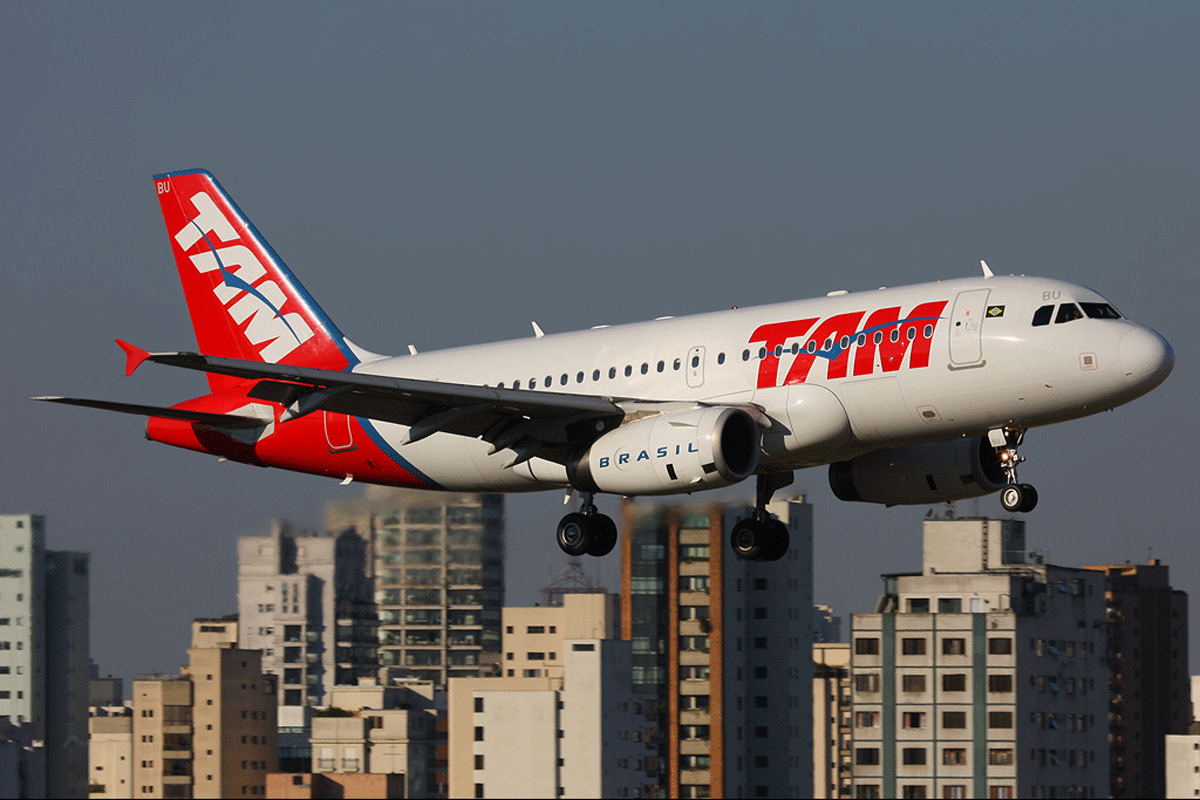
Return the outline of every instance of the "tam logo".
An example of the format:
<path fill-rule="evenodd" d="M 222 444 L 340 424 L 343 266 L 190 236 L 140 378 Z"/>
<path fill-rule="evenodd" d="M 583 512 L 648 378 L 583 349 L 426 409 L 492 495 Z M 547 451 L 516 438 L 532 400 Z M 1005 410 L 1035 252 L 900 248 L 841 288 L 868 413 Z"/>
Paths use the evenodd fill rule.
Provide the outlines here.
<path fill-rule="evenodd" d="M 214 294 L 252 346 L 267 344 L 258 351 L 264 362 L 277 363 L 313 336 L 313 332 L 300 313 L 282 313 L 287 297 L 274 280 L 263 280 L 268 270 L 253 250 L 243 244 L 237 231 L 208 193 L 201 191 L 189 198 L 197 214 L 173 238 L 185 253 L 203 241 L 203 251 L 188 257 L 201 275 L 219 270 L 221 281 L 213 287 Z M 158 189 L 160 194 L 171 191 L 168 182 L 165 189 L 161 184 Z M 223 244 L 234 243 L 219 247 L 214 244 L 213 237 Z"/>
<path fill-rule="evenodd" d="M 852 346 L 854 350 L 853 376 L 869 375 L 875 372 L 876 353 L 883 372 L 899 371 L 907 353 L 909 369 L 928 367 L 933 335 L 941 319 L 940 315 L 948 301 L 935 301 L 917 305 L 907 316 L 900 318 L 900 307 L 879 309 L 869 315 L 864 311 L 835 315 L 824 320 L 813 318 L 766 324 L 756 329 L 747 341 L 752 344 L 761 343 L 761 358 L 757 383 L 758 389 L 805 382 L 818 358 L 827 361 L 827 379 L 845 378 L 849 375 Z M 780 384 L 780 360 L 783 355 L 795 355 Z"/>

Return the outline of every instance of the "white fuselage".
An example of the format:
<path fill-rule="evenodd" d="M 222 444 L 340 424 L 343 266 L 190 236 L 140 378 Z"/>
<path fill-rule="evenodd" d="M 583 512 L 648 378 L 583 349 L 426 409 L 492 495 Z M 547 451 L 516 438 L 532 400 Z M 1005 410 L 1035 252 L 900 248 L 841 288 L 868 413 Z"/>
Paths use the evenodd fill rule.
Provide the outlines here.
<path fill-rule="evenodd" d="M 812 299 L 365 361 L 355 372 L 512 388 L 597 395 L 614 399 L 760 407 L 768 419 L 758 471 L 777 471 L 829 463 L 881 448 L 979 435 L 1003 426 L 1021 429 L 1077 418 L 1115 407 L 1151 390 L 1167 376 L 1174 361 L 1170 346 L 1155 332 L 1124 319 L 1089 316 L 1034 326 L 1038 308 L 1106 301 L 1088 288 L 1049 279 L 997 276 L 955 280 Z M 563 465 L 536 457 L 511 467 L 511 454 L 490 453 L 487 441 L 439 433 L 408 445 L 405 426 L 365 421 L 381 439 L 443 488 L 469 490 L 533 490 L 569 485 Z"/>

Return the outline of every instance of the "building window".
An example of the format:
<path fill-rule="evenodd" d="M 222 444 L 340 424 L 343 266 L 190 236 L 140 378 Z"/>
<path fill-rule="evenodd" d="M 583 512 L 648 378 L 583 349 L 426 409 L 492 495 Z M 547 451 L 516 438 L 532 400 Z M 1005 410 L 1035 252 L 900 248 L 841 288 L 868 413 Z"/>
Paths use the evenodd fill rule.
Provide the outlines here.
<path fill-rule="evenodd" d="M 988 650 L 989 654 L 998 655 L 1010 655 L 1012 652 L 1012 638 L 1004 637 L 1006 638 L 988 638 Z"/>
<path fill-rule="evenodd" d="M 879 784 L 858 784 L 855 788 L 855 797 L 861 800 L 875 800 L 881 797 L 880 788 Z"/>
<path fill-rule="evenodd" d="M 967 797 L 965 785 L 944 785 L 944 792 L 943 797 L 949 800 L 963 800 Z"/>
<path fill-rule="evenodd" d="M 942 651 L 943 655 L 964 655 L 966 651 L 964 638 L 945 638 L 942 642 Z"/>
<path fill-rule="evenodd" d="M 855 755 L 856 764 L 870 766 L 880 764 L 880 752 L 878 748 L 857 748 Z"/>
<path fill-rule="evenodd" d="M 484 789 L 484 784 L 480 783 L 476 783 L 474 796 L 476 798 L 485 798 Z"/>
<path fill-rule="evenodd" d="M 988 727 L 993 729 L 1013 728 L 1013 716 L 1012 712 L 1004 711 L 1002 712 L 989 712 L 988 717 Z"/>
<path fill-rule="evenodd" d="M 1009 765 L 1013 764 L 1013 760 L 1014 752 L 1012 748 L 991 748 L 989 751 L 989 765 Z"/>
<path fill-rule="evenodd" d="M 915 784 L 913 785 L 903 785 L 901 795 L 905 800 L 922 800 L 927 797 L 927 787 L 923 784 Z M 910 328 L 910 334 L 912 333 Z"/>
<path fill-rule="evenodd" d="M 876 711 L 858 711 L 855 716 L 856 728 L 874 728 L 879 726 L 880 716 L 880 712 Z"/>
<path fill-rule="evenodd" d="M 989 787 L 989 798 L 1001 800 L 1007 800 L 1014 797 L 1012 785 L 993 785 Z"/>
<path fill-rule="evenodd" d="M 902 748 L 902 763 L 905 765 L 922 765 L 926 764 L 926 748 Z"/>
<path fill-rule="evenodd" d="M 480 770 L 484 769 L 484 755 L 476 754 L 474 757 L 474 770 Z"/>
<path fill-rule="evenodd" d="M 902 655 L 926 655 L 926 638 L 902 638 Z"/>
<path fill-rule="evenodd" d="M 880 643 L 878 638 L 855 638 L 855 653 L 858 655 L 878 655 L 880 651 Z"/>
<path fill-rule="evenodd" d="M 474 713 L 480 713 L 484 711 L 484 699 L 481 697 L 475 697 L 474 700 Z"/>
<path fill-rule="evenodd" d="M 854 687 L 856 691 L 867 693 L 879 692 L 880 677 L 878 673 L 873 672 L 871 673 L 859 674 L 854 676 Z"/>
<path fill-rule="evenodd" d="M 942 763 L 945 765 L 964 765 L 967 763 L 966 758 L 966 748 L 943 748 L 943 759 Z"/>
<path fill-rule="evenodd" d="M 942 690 L 945 692 L 961 692 L 966 691 L 966 677 L 965 673 L 950 673 L 942 675 Z"/>
<path fill-rule="evenodd" d="M 950 729 L 965 729 L 966 725 L 966 711 L 944 711 L 942 717 L 943 728 Z"/>
<path fill-rule="evenodd" d="M 474 741 L 484 741 L 484 726 L 475 726 L 474 731 Z"/>
<path fill-rule="evenodd" d="M 902 676 L 902 692 L 924 692 L 926 689 L 926 676 L 922 674 L 907 674 Z"/>
<path fill-rule="evenodd" d="M 1013 691 L 1013 676 L 1008 674 L 995 674 L 988 676 L 988 691 L 992 693 L 1009 693 Z"/>
<path fill-rule="evenodd" d="M 927 727 L 927 712 L 903 712 L 902 721 L 904 729 L 923 729 Z"/>

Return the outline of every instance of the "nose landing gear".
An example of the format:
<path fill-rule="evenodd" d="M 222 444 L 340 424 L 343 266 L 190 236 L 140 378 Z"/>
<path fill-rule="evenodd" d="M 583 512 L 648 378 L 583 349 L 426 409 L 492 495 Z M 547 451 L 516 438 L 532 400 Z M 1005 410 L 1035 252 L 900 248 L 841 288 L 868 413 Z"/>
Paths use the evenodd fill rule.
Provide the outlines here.
<path fill-rule="evenodd" d="M 781 521 L 771 518 L 765 508 L 775 491 L 791 483 L 794 477 L 792 472 L 757 475 L 756 486 L 756 507 L 750 519 L 742 520 L 734 525 L 730 540 L 735 555 L 742 560 L 774 561 L 783 557 L 788 550 L 790 538 L 787 526 Z"/>
<path fill-rule="evenodd" d="M 585 554 L 597 557 L 605 556 L 613 550 L 618 539 L 618 531 L 615 523 L 609 516 L 599 513 L 593 502 L 593 494 L 585 493 L 580 511 L 566 514 L 558 525 L 556 539 L 561 550 L 568 555 L 577 556 Z"/>
<path fill-rule="evenodd" d="M 1017 451 L 1023 440 L 1024 430 L 1004 428 L 989 430 L 989 441 L 997 451 L 1001 468 L 1007 477 L 1007 484 L 1000 492 L 1001 505 L 1008 511 L 1026 513 L 1031 511 L 1036 507 L 1038 500 L 1037 490 L 1031 485 L 1019 483 L 1016 472 L 1018 464 L 1025 460 Z"/>

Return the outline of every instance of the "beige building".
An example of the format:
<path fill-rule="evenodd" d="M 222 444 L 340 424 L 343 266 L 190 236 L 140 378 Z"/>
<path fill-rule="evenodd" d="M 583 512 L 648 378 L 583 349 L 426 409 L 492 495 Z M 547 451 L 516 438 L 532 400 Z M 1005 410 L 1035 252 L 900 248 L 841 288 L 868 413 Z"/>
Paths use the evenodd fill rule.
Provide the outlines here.
<path fill-rule="evenodd" d="M 508 607 L 502 609 L 503 651 L 502 674 L 507 677 L 548 677 L 561 678 L 563 674 L 563 644 L 566 639 L 616 639 L 620 637 L 620 596 L 615 594 L 582 593 L 563 595 L 563 606 Z"/>
<path fill-rule="evenodd" d="M 193 647 L 188 650 L 189 663 L 176 678 L 133 681 L 133 793 L 135 797 L 210 798 L 265 795 L 265 775 L 277 770 L 278 751 L 274 677 L 262 673 L 261 652 L 236 649 L 237 622 L 228 620 L 197 620 L 193 626 Z"/>
<path fill-rule="evenodd" d="M 841 643 L 814 643 L 813 648 L 813 798 L 849 797 L 852 748 L 850 662 L 850 645 Z"/>
<path fill-rule="evenodd" d="M 90 798 L 133 798 L 133 717 L 128 713 L 103 716 L 93 716 L 89 718 L 89 740 Z"/>
<path fill-rule="evenodd" d="M 1026 562 L 1024 523 L 1018 520 L 959 519 L 925 521 L 923 572 L 885 576 L 889 585 L 874 614 L 852 614 L 853 793 L 855 797 L 1102 797 L 1108 795 L 1108 676 L 1105 661 L 1105 613 L 1102 575 L 1086 570 Z"/>
<path fill-rule="evenodd" d="M 358 774 L 387 775 L 392 785 L 400 785 L 403 797 L 420 798 L 437 796 L 438 790 L 434 767 L 437 743 L 437 715 L 432 682 L 415 682 L 398 686 L 380 686 L 365 679 L 359 686 L 335 686 L 330 694 L 330 708 L 314 712 L 311 737 L 313 774 L 330 776 Z"/>

